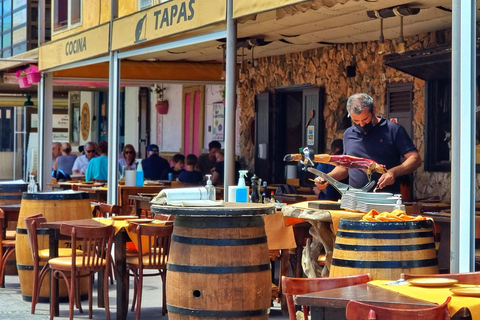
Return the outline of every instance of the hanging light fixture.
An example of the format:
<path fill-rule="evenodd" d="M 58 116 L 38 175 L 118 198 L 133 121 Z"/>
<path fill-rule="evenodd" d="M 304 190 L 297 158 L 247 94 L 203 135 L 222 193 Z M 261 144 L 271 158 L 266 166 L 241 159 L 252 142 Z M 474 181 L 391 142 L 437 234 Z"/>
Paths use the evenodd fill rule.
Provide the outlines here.
<path fill-rule="evenodd" d="M 403 35 L 403 16 L 400 16 L 400 34 L 397 45 L 397 53 L 404 53 L 405 51 L 405 43 Z"/>
<path fill-rule="evenodd" d="M 378 54 L 383 54 L 385 51 L 385 41 L 383 31 L 383 18 L 380 18 L 380 32 L 379 43 Z"/>
<path fill-rule="evenodd" d="M 239 77 L 239 82 L 242 83 L 247 79 L 248 75 L 248 74 L 245 67 L 244 54 L 244 47 L 242 47 L 242 56 L 240 72 Z"/>
<path fill-rule="evenodd" d="M 221 80 L 225 80 L 226 76 L 226 54 L 226 49 L 225 45 L 222 45 L 222 67 Z"/>
<path fill-rule="evenodd" d="M 27 95 L 27 97 L 26 95 L 27 99 L 24 103 L 24 106 L 27 107 L 34 106 L 34 104 L 31 100 L 31 95 Z"/>

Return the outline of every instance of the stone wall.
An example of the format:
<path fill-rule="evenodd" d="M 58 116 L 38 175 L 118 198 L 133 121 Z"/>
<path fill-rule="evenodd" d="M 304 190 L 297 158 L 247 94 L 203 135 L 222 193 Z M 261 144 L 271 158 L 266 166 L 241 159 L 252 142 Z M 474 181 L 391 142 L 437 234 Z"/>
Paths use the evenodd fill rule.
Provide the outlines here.
<path fill-rule="evenodd" d="M 242 125 L 240 132 L 241 159 L 252 172 L 254 167 L 254 146 L 251 139 L 249 127 L 254 116 L 254 96 L 259 93 L 269 91 L 273 93 L 275 87 L 305 84 L 311 84 L 325 88 L 325 102 L 323 115 L 325 120 L 325 145 L 329 145 L 334 139 L 343 137 L 343 132 L 340 128 L 341 121 L 346 113 L 346 101 L 351 94 L 359 92 L 366 92 L 373 97 L 377 110 L 377 114 L 385 114 L 386 96 L 386 84 L 394 82 L 412 82 L 414 86 L 413 115 L 414 142 L 423 158 L 424 154 L 425 110 L 424 106 L 425 96 L 425 81 L 383 65 L 383 56 L 378 54 L 378 42 L 368 42 L 366 43 L 344 44 L 325 47 L 313 50 L 285 55 L 269 57 L 258 59 L 257 67 L 249 69 L 248 79 L 239 85 L 239 100 L 242 110 L 240 121 Z M 445 201 L 450 201 L 450 173 L 438 172 L 425 172 L 422 165 L 414 174 L 414 197 L 420 197 L 438 195 Z M 450 30 L 418 35 L 406 39 L 406 50 L 413 50 L 433 46 L 440 42 L 450 42 Z M 348 65 L 356 65 L 356 77 L 347 77 L 345 70 Z M 394 52 L 394 42 L 386 41 L 387 52 Z"/>

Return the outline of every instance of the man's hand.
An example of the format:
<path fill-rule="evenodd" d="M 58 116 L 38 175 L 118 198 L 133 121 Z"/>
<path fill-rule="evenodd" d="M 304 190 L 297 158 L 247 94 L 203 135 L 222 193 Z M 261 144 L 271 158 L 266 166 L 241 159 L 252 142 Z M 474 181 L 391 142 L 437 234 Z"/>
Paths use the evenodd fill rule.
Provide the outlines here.
<path fill-rule="evenodd" d="M 396 176 L 394 170 L 390 169 L 384 174 L 380 177 L 377 184 L 376 189 L 382 189 L 387 186 L 394 184 Z"/>
<path fill-rule="evenodd" d="M 316 186 L 319 190 L 323 190 L 324 189 L 328 186 L 328 182 L 324 179 L 321 177 L 316 177 L 314 180 Z"/>

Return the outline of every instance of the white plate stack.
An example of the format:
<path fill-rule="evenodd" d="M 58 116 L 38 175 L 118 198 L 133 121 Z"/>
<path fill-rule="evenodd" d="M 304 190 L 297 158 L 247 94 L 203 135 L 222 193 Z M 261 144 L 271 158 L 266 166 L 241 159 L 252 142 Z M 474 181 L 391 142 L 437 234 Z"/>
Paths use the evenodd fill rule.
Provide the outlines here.
<path fill-rule="evenodd" d="M 341 208 L 346 209 L 367 212 L 374 209 L 380 212 L 389 211 L 391 212 L 399 206 L 401 210 L 405 211 L 405 206 L 402 204 L 397 204 L 398 200 L 402 201 L 401 195 L 395 195 L 391 193 L 376 193 L 353 191 L 348 191 L 342 196 L 341 203 Z"/>

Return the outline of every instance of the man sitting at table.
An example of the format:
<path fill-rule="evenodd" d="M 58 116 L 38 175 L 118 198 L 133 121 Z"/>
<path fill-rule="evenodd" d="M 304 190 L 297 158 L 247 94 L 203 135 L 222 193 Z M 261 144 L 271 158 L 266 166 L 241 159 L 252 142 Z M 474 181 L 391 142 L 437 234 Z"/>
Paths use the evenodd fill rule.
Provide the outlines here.
<path fill-rule="evenodd" d="M 96 157 L 96 148 L 97 146 L 95 142 L 91 141 L 86 143 L 84 148 L 85 152 L 86 153 L 82 155 L 77 157 L 73 165 L 72 169 L 72 173 L 75 174 L 85 174 L 89 161 L 95 157 Z"/>
<path fill-rule="evenodd" d="M 89 161 L 87 169 L 85 175 L 85 181 L 92 181 L 92 179 L 99 180 L 108 180 L 108 145 L 107 141 L 101 140 L 97 148 L 100 155 L 99 157 L 94 158 Z"/>
<path fill-rule="evenodd" d="M 161 176 L 164 171 L 170 167 L 168 161 L 159 155 L 159 147 L 154 144 L 150 144 L 147 148 L 147 158 L 142 160 L 141 164 L 143 169 L 145 179 L 154 180 L 160 180 Z"/>

